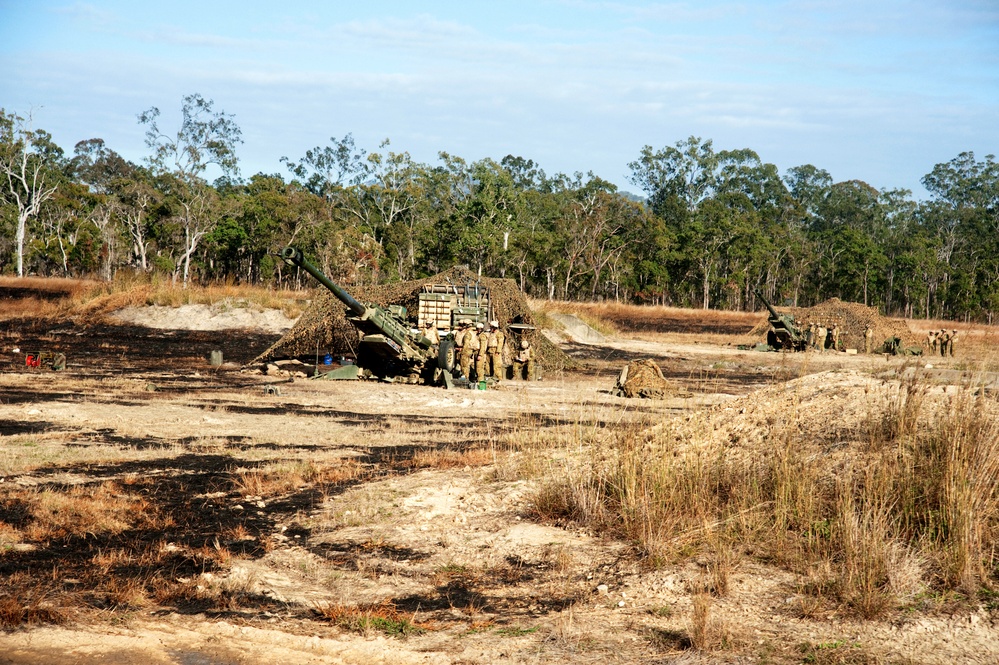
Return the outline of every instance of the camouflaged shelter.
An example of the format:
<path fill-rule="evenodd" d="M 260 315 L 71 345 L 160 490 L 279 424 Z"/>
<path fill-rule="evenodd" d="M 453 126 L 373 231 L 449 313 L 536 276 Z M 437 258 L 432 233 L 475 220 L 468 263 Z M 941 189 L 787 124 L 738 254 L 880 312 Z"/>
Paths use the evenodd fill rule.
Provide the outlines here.
<path fill-rule="evenodd" d="M 423 279 L 376 286 L 362 286 L 345 289 L 358 301 L 383 307 L 403 305 L 414 319 L 418 309 L 420 293 L 429 285 L 456 285 L 479 284 L 488 290 L 492 316 L 505 330 L 508 324 L 517 323 L 535 326 L 535 319 L 523 293 L 512 279 L 481 277 L 463 267 L 456 267 L 437 275 Z M 311 361 L 328 353 L 335 357 L 355 357 L 359 337 L 357 329 L 347 320 L 345 306 L 326 289 L 317 284 L 314 291 L 315 295 L 309 307 L 286 334 L 257 358 L 254 362 L 266 362 L 286 358 L 298 358 Z M 546 372 L 559 372 L 571 364 L 571 359 L 538 330 L 522 332 L 516 339 L 528 339 L 534 349 L 536 362 Z"/>

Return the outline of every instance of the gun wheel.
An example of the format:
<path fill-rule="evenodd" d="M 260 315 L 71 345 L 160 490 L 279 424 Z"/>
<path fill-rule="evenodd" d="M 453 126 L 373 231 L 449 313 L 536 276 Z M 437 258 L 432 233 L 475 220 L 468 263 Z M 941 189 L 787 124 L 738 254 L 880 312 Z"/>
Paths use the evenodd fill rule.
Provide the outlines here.
<path fill-rule="evenodd" d="M 438 361 L 437 365 L 438 369 L 444 370 L 449 372 L 453 372 L 455 365 L 455 345 L 453 339 L 447 338 L 440 342 L 438 353 Z"/>

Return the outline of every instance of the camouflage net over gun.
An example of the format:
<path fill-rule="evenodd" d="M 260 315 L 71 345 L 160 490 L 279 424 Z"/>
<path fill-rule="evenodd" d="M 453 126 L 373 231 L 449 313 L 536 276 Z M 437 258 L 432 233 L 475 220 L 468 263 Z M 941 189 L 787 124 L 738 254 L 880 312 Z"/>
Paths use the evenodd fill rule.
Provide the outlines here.
<path fill-rule="evenodd" d="M 784 307 L 778 308 L 783 313 L 793 315 L 797 324 L 807 330 L 808 322 L 819 322 L 827 326 L 838 324 L 840 328 L 840 341 L 843 348 L 857 348 L 862 354 L 864 350 L 864 335 L 866 327 L 870 325 L 873 331 L 873 352 L 880 352 L 885 340 L 896 337 L 900 338 L 902 346 L 919 346 L 920 340 L 908 327 L 904 321 L 882 316 L 876 309 L 857 303 L 842 301 L 837 298 L 831 298 L 810 308 Z M 748 335 L 755 338 L 761 337 L 765 338 L 770 325 L 764 311 L 764 317 Z"/>
<path fill-rule="evenodd" d="M 526 299 L 514 280 L 508 279 L 480 277 L 465 268 L 457 267 L 434 276 L 423 279 L 382 285 L 348 286 L 349 293 L 362 303 L 373 303 L 383 307 L 400 304 L 413 314 L 417 311 L 420 293 L 425 285 L 444 284 L 462 285 L 479 283 L 488 289 L 493 316 L 503 326 L 515 321 L 529 325 L 537 325 Z M 311 304 L 288 333 L 255 359 L 255 363 L 269 362 L 280 358 L 313 357 L 318 350 L 320 354 L 354 356 L 359 338 L 357 330 L 346 318 L 344 305 L 321 286 L 316 286 Z M 531 343 L 536 363 L 547 373 L 557 372 L 574 367 L 576 363 L 538 330 L 523 334 Z"/>

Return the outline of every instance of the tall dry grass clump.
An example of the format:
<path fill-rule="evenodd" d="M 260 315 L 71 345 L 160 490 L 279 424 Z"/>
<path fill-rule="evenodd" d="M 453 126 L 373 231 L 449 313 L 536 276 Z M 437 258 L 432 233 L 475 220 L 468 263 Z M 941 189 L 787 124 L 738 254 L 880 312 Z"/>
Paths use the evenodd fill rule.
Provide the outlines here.
<path fill-rule="evenodd" d="M 963 388 L 943 401 L 929 398 L 927 386 L 919 378 L 902 382 L 886 395 L 867 396 L 873 405 L 866 423 L 858 423 L 855 438 L 832 445 L 832 449 L 848 447 L 848 452 L 829 455 L 814 442 L 819 424 L 794 408 L 784 410 L 767 425 L 759 446 L 750 449 L 718 441 L 709 415 L 691 424 L 680 419 L 655 426 L 622 424 L 607 431 L 603 439 L 582 447 L 569 428 L 559 434 L 564 452 L 536 494 L 532 509 L 541 517 L 585 524 L 636 543 L 654 565 L 696 554 L 708 557 L 720 574 L 709 590 L 717 596 L 725 592 L 725 571 L 737 564 L 732 560 L 749 551 L 799 573 L 826 571 L 807 588 L 862 617 L 876 617 L 928 587 L 973 593 L 996 580 L 995 544 L 999 526 L 999 435 L 995 401 L 974 388 Z"/>
<path fill-rule="evenodd" d="M 8 286 L 38 292 L 34 297 L 30 295 L 16 301 L 16 305 L 0 310 L 0 318 L 57 318 L 76 317 L 96 321 L 106 314 L 125 308 L 158 305 L 177 307 L 189 304 L 200 304 L 219 307 L 270 309 L 280 309 L 290 318 L 298 317 L 310 296 L 307 292 L 230 283 L 219 283 L 184 287 L 161 275 L 121 272 L 110 282 L 76 279 L 42 278 L 0 278 L 0 286 Z"/>

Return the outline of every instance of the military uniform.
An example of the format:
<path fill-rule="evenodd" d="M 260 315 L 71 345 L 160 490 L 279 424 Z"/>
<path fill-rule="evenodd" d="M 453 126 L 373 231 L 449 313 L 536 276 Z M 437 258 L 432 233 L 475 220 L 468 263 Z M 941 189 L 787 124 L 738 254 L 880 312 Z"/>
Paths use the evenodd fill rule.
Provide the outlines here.
<path fill-rule="evenodd" d="M 937 336 L 939 342 L 940 350 L 940 355 L 943 357 L 947 357 L 951 340 L 949 331 L 942 330 Z"/>
<path fill-rule="evenodd" d="M 486 367 L 487 363 L 486 350 L 487 335 L 485 331 L 483 323 L 477 323 L 472 333 L 475 338 L 474 348 L 475 380 L 478 381 L 484 380 L 486 376 Z"/>
<path fill-rule="evenodd" d="M 949 341 L 949 355 L 954 358 L 955 352 L 955 346 L 956 340 L 958 336 L 958 330 L 951 330 Z"/>
<path fill-rule="evenodd" d="M 870 354 L 873 350 L 873 344 L 874 334 L 873 329 L 869 324 L 865 329 L 864 335 L 865 341 L 865 354 Z"/>
<path fill-rule="evenodd" d="M 455 336 L 456 346 L 458 352 L 459 364 L 462 376 L 466 378 L 471 378 L 470 374 L 475 351 L 477 348 L 478 344 L 474 331 L 470 329 L 468 320 L 459 321 L 459 329 Z M 473 340 L 475 348 L 473 348 Z"/>
<path fill-rule="evenodd" d="M 840 349 L 839 343 L 840 331 L 838 324 L 834 324 L 831 331 L 832 345 L 832 349 L 835 351 L 839 351 Z"/>
<path fill-rule="evenodd" d="M 505 343 L 505 335 L 499 327 L 499 322 L 494 320 L 489 323 L 491 329 L 487 335 L 486 351 L 488 358 L 488 372 L 494 379 L 499 380 L 503 377 L 504 371 L 503 358 L 502 356 Z"/>
<path fill-rule="evenodd" d="M 513 379 L 521 379 L 532 380 L 534 376 L 534 369 L 533 350 L 527 340 L 521 342 L 520 348 L 514 359 L 513 366 Z"/>
<path fill-rule="evenodd" d="M 820 351 L 824 351 L 828 332 L 826 327 L 820 324 L 817 329 L 817 349 Z"/>
<path fill-rule="evenodd" d="M 428 339 L 433 346 L 439 346 L 440 342 L 440 338 L 436 326 L 433 322 L 427 322 L 423 333 L 424 337 Z"/>

